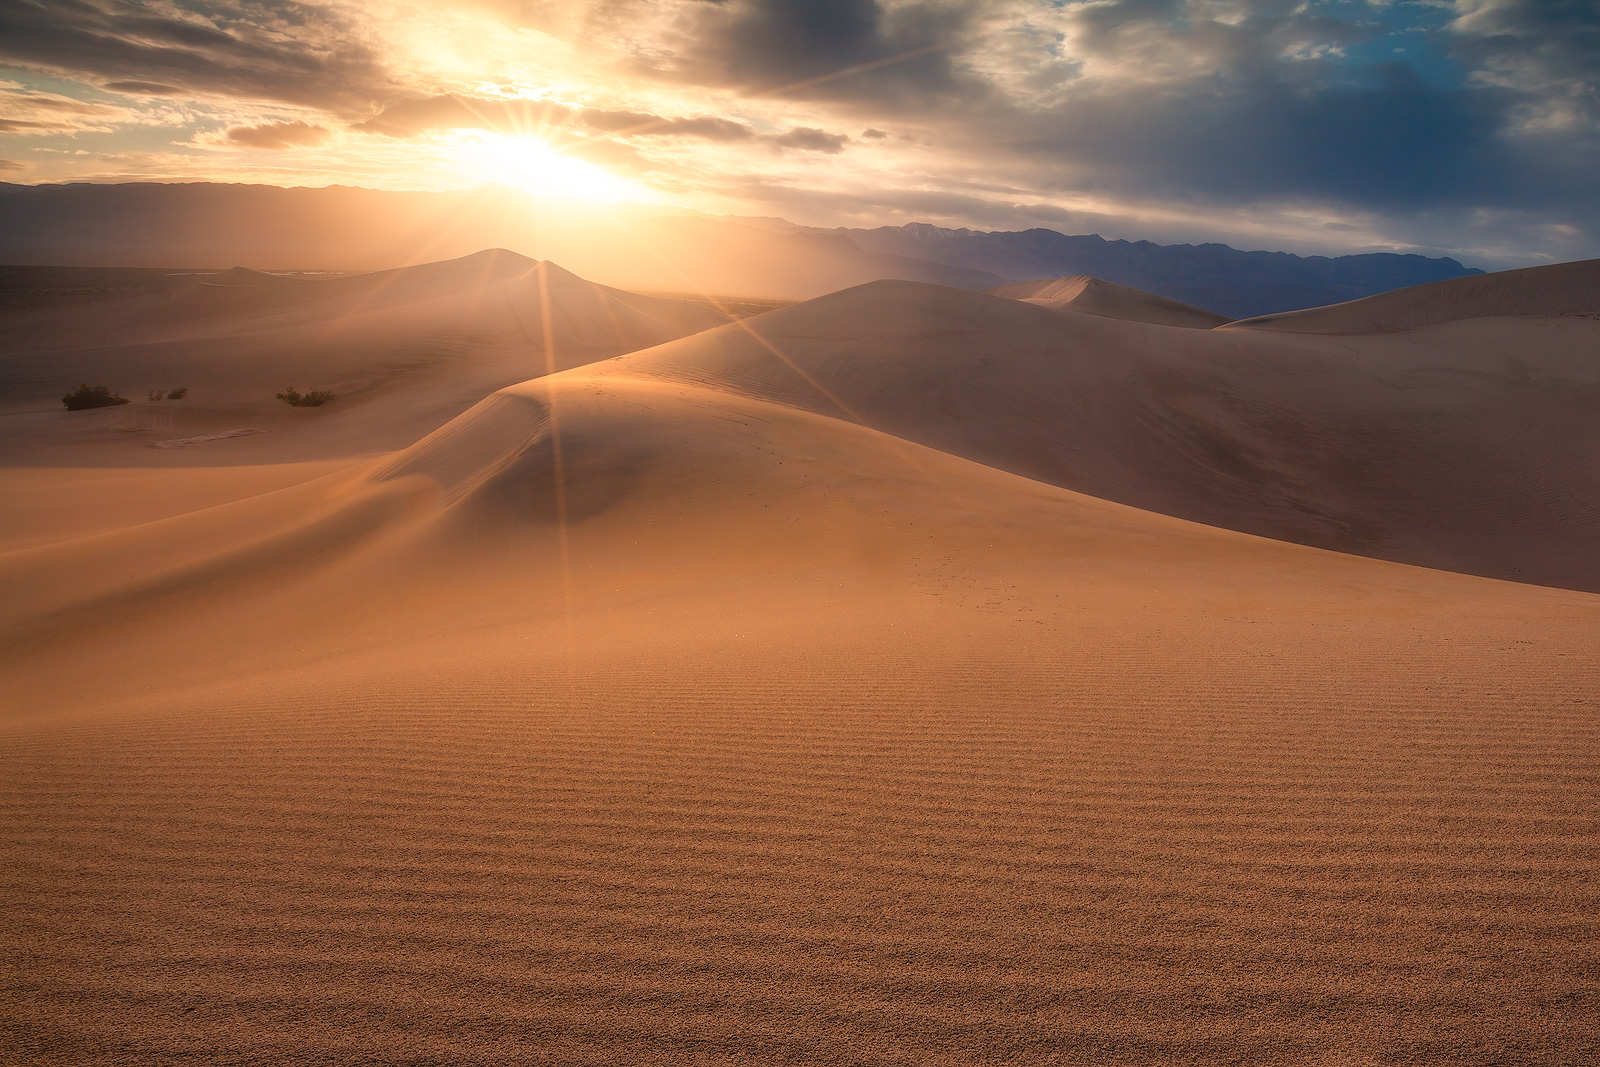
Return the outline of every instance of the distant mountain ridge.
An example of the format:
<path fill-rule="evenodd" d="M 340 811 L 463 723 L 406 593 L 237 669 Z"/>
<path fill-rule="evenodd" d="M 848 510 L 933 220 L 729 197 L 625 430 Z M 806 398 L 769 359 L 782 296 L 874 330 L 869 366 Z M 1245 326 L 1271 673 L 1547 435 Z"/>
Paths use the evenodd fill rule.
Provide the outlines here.
<path fill-rule="evenodd" d="M 871 229 L 823 229 L 770 218 L 721 218 L 656 207 L 542 199 L 498 185 L 453 192 L 401 192 L 342 187 L 305 188 L 207 183 L 0 185 L 0 263 L 36 266 L 218 268 L 244 262 L 263 269 L 373 271 L 448 259 L 496 246 L 567 265 L 581 276 L 623 289 L 801 300 L 878 279 L 914 280 L 981 291 L 1010 283 L 1086 275 L 1238 319 L 1339 303 L 1409 286 L 1482 273 L 1453 259 L 1389 254 L 1325 257 L 1238 250 L 1223 244 L 1165 245 L 1039 230 L 985 232 L 919 223 Z"/>
<path fill-rule="evenodd" d="M 29 266 L 219 268 L 243 262 L 262 269 L 375 271 L 459 258 L 487 247 L 503 247 L 540 260 L 555 260 L 588 279 L 622 289 L 800 300 L 886 277 L 974 289 L 988 288 L 1008 280 L 995 274 L 891 254 L 868 253 L 845 237 L 749 225 L 655 207 L 539 197 L 501 186 L 444 192 L 390 191 L 334 186 L 319 188 L 210 183 L 73 184 L 28 186 L 0 183 L 0 263 Z"/>
<path fill-rule="evenodd" d="M 847 237 L 868 253 L 893 254 L 993 274 L 1017 282 L 1087 274 L 1237 319 L 1344 302 L 1403 287 L 1484 273 L 1454 259 L 1383 253 L 1307 258 L 1284 252 L 1242 251 L 1223 244 L 1161 245 L 1148 241 L 1108 240 L 1098 235 L 1068 235 L 1042 228 L 1019 231 L 982 231 L 944 228 L 921 222 L 871 229 L 843 228 L 821 231 Z"/>

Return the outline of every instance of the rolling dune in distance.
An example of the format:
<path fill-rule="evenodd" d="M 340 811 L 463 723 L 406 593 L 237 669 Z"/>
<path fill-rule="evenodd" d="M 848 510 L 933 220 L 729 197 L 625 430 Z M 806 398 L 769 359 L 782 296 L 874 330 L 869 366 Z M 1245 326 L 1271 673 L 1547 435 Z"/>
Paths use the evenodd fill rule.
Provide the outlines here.
<path fill-rule="evenodd" d="M 588 282 L 554 265 L 495 248 L 450 261 L 351 276 L 287 278 L 241 268 L 213 273 L 182 273 L 121 289 L 39 297 L 7 311 L 4 337 L 7 378 L 0 409 L 16 417 L 0 443 L 25 463 L 70 464 L 74 443 L 86 454 L 120 433 L 140 435 L 136 442 L 175 441 L 239 427 L 267 427 L 275 434 L 261 455 L 303 460 L 386 451 L 409 444 L 498 388 L 541 374 L 641 348 L 729 321 L 729 316 L 706 304 L 634 294 Z M 101 410 L 63 424 L 59 396 L 82 380 L 108 383 L 135 400 L 150 390 L 187 386 L 191 395 L 181 404 Z M 334 424 L 298 418 L 273 397 L 287 386 L 327 389 L 359 411 Z M 229 446 L 241 455 L 263 450 L 263 442 L 244 440 Z M 301 441 L 298 451 L 284 448 L 285 435 Z"/>
<path fill-rule="evenodd" d="M 1152 324 L 1202 329 L 1210 329 L 1230 321 L 1227 317 L 1124 285 L 1085 275 L 1016 283 L 986 290 L 989 294 L 1023 300 L 1041 306 Z"/>
<path fill-rule="evenodd" d="M 78 430 L 60 410 L 4 417 L 5 490 L 28 524 L 0 545 L 2 908 L 7 928 L 0 1056 L 23 1063 L 506 1063 L 1220 1064 L 1581 1063 L 1600 1057 L 1600 758 L 1600 573 L 1595 570 L 1597 323 L 1580 285 L 1559 307 L 1332 336 L 1253 327 L 1182 328 L 910 282 L 878 282 L 732 323 L 590 286 L 562 271 L 489 258 L 473 287 L 411 274 L 388 312 L 340 311 L 353 376 L 363 333 L 419 321 L 500 322 L 556 372 L 496 386 L 459 415 L 424 400 L 433 378 L 405 379 L 271 432 L 160 451 L 144 435 Z M 208 306 L 189 367 L 217 357 L 244 398 L 287 366 L 237 340 L 303 313 L 302 283 L 378 299 L 358 278 L 257 286 L 241 273 L 241 290 L 128 297 Z M 460 392 L 516 365 L 508 355 L 465 367 Z M 81 503 L 102 492 L 129 503 L 121 525 Z M 70 358 L 115 365 L 86 333 Z"/>

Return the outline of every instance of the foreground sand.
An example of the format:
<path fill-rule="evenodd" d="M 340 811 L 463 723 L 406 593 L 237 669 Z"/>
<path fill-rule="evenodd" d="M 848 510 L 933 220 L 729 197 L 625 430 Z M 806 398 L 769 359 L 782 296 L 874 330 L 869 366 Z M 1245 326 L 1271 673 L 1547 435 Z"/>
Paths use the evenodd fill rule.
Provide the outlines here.
<path fill-rule="evenodd" d="M 70 496 L 104 474 L 13 469 L 2 487 L 35 521 L 0 560 L 8 706 L 4 729 L 5 1057 L 35 1063 L 1583 1063 L 1600 1057 L 1600 790 L 1600 595 L 1413 567 L 1236 533 L 1079 494 L 835 417 L 776 376 L 688 358 L 680 345 L 506 389 L 409 449 L 387 457 L 257 465 L 236 499 L 196 468 L 138 469 L 138 524 L 73 511 Z"/>

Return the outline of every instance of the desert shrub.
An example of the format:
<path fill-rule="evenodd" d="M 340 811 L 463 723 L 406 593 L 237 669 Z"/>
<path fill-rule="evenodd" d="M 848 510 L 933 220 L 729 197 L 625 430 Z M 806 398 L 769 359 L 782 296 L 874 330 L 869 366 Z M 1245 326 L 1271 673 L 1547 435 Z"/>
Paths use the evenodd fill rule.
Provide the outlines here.
<path fill-rule="evenodd" d="M 299 406 L 314 407 L 323 405 L 335 399 L 334 395 L 330 392 L 321 390 L 311 390 L 303 394 L 291 387 L 275 396 L 292 406 Z"/>
<path fill-rule="evenodd" d="M 127 399 L 113 392 L 104 385 L 91 386 L 86 383 L 81 383 L 77 390 L 64 396 L 62 402 L 68 410 L 80 410 L 121 405 L 129 403 Z"/>
<path fill-rule="evenodd" d="M 151 389 L 147 394 L 147 398 L 151 403 L 165 399 L 167 395 L 165 391 Z"/>
<path fill-rule="evenodd" d="M 188 391 L 187 387 L 177 387 L 168 391 L 167 396 L 168 399 L 176 400 L 185 398 Z"/>

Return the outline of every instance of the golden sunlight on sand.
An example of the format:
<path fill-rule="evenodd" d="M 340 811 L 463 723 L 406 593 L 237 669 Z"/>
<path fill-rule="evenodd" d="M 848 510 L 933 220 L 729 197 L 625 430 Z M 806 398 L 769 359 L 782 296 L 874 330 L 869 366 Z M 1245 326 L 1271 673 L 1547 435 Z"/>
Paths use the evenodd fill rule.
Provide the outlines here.
<path fill-rule="evenodd" d="M 625 293 L 508 252 L 325 281 L 231 271 L 94 294 L 37 295 L 11 313 L 0 488 L 15 519 L 1 542 L 0 900 L 8 933 L 5 1008 L 16 1063 L 1111 1064 L 1592 1063 L 1600 931 L 1600 555 L 1593 397 L 1600 384 L 1595 262 L 1467 279 L 1300 316 L 1215 327 L 1217 315 L 1083 277 L 995 296 L 912 282 L 876 282 L 738 321 L 701 303 Z M 112 381 L 136 403 L 67 413 L 57 381 Z M 286 383 L 335 394 L 318 409 L 274 400 Z M 146 389 L 183 384 L 186 398 L 144 400 Z"/>

